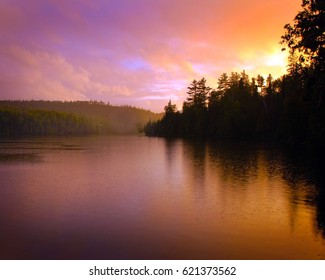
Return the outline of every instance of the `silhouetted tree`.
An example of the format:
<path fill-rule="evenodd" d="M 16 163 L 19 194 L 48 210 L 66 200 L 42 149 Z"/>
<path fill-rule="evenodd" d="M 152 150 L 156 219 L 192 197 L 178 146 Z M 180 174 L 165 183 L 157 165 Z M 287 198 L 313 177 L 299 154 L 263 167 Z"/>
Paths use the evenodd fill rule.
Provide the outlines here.
<path fill-rule="evenodd" d="M 305 86 L 309 86 L 308 91 L 309 96 L 318 107 L 323 105 L 325 85 L 325 2 L 322 0 L 302 0 L 302 6 L 303 10 L 298 13 L 294 19 L 294 23 L 285 25 L 286 32 L 282 37 L 282 43 L 287 45 L 290 48 L 291 60 L 290 66 L 291 74 L 298 73 L 301 75 L 305 74 L 303 78 L 303 82 Z M 306 73 L 302 73 L 303 70 Z"/>
<path fill-rule="evenodd" d="M 177 110 L 177 108 L 175 104 L 174 105 L 170 102 L 172 101 L 170 99 L 167 105 L 167 106 L 164 107 L 164 110 L 166 115 L 168 114 L 172 114 L 176 112 Z"/>
<path fill-rule="evenodd" d="M 290 49 L 291 53 L 298 53 L 299 57 L 300 63 L 306 63 L 315 67 L 324 69 L 325 51 L 325 2 L 322 0 L 302 0 L 302 6 L 303 10 L 298 13 L 294 19 L 294 23 L 285 25 L 286 32 L 282 37 L 282 43 L 286 44 Z"/>
<path fill-rule="evenodd" d="M 207 86 L 206 87 L 206 82 L 205 78 L 200 79 L 202 80 L 197 81 L 194 79 L 189 87 L 187 92 L 188 96 L 186 103 L 188 107 L 193 107 L 194 110 L 199 110 L 207 107 L 207 102 L 211 88 Z"/>
<path fill-rule="evenodd" d="M 223 96 L 228 91 L 230 87 L 229 80 L 227 73 L 223 73 L 218 79 L 217 93 L 219 96 Z"/>
<path fill-rule="evenodd" d="M 325 110 L 324 102 L 325 80 L 325 2 L 322 0 L 302 0 L 302 6 L 303 10 L 298 13 L 294 19 L 293 24 L 285 24 L 285 33 L 282 37 L 282 44 L 288 45 L 290 53 L 288 69 L 290 75 L 287 79 L 284 102 L 284 124 L 289 118 L 296 128 L 291 134 L 293 138 L 299 139 L 299 142 L 307 142 L 316 144 L 320 147 L 324 147 L 325 135 Z M 291 129 L 282 129 L 287 133 Z M 297 125 L 299 120 L 301 125 Z"/>

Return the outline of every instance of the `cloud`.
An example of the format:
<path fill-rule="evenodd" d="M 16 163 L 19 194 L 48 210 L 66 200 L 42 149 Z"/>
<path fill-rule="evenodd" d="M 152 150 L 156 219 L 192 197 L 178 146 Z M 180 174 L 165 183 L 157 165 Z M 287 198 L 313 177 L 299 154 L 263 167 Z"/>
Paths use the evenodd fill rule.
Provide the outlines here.
<path fill-rule="evenodd" d="M 87 99 L 108 101 L 113 104 L 122 103 L 136 105 L 157 111 L 162 110 L 164 106 L 164 99 L 181 100 L 186 94 L 186 88 L 193 79 L 199 79 L 204 76 L 211 87 L 215 87 L 217 79 L 223 72 L 240 71 L 244 69 L 252 76 L 263 73 L 279 76 L 286 70 L 276 60 L 281 48 L 278 43 L 283 32 L 283 25 L 291 21 L 299 9 L 300 0 L 278 0 L 266 2 L 255 0 L 242 1 L 234 0 L 223 1 L 207 0 L 181 0 L 177 1 L 167 0 L 108 0 L 65 1 L 61 0 L 1 0 L 0 5 L 0 98 L 48 99 L 87 100 Z"/>
<path fill-rule="evenodd" d="M 109 96 L 119 95 L 128 96 L 130 95 L 129 89 L 125 86 L 117 85 L 108 85 L 100 82 L 93 79 L 91 73 L 81 67 L 77 67 L 69 63 L 62 55 L 50 53 L 42 51 L 31 51 L 19 46 L 12 46 L 6 50 L 7 58 L 10 57 L 10 64 L 15 66 L 8 78 L 13 80 L 19 76 L 20 83 L 16 86 L 12 85 L 12 95 L 22 90 L 30 98 L 38 99 L 40 98 L 50 100 L 76 100 L 105 99 Z M 6 97 L 10 94 L 6 92 Z M 20 87 L 24 85 L 23 89 Z"/>

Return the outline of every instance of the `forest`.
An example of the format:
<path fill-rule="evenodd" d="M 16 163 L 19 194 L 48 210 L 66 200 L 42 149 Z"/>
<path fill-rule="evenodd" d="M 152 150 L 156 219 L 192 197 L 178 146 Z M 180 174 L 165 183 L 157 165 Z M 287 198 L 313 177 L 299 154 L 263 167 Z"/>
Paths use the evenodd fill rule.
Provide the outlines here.
<path fill-rule="evenodd" d="M 76 135 L 99 134 L 134 134 L 143 132 L 143 127 L 150 119 L 157 120 L 163 116 L 150 111 L 129 106 L 114 106 L 98 101 L 38 101 L 33 100 L 29 101 L 0 101 L 0 137 L 40 136 L 53 135 Z"/>
<path fill-rule="evenodd" d="M 182 111 L 178 111 L 171 101 L 166 105 L 164 115 L 161 120 L 148 122 L 145 127 L 145 133 L 149 136 L 205 138 L 232 141 L 251 141 L 281 143 L 287 145 L 301 145 L 325 149 L 325 110 L 324 106 L 325 54 L 325 2 L 303 0 L 302 5 L 303 10 L 296 15 L 293 24 L 285 24 L 285 33 L 281 38 L 281 44 L 289 50 L 289 55 L 286 75 L 276 79 L 270 75 L 266 77 L 259 76 L 251 78 L 244 71 L 240 73 L 234 72 L 229 74 L 223 73 L 218 79 L 217 86 L 213 89 L 205 84 L 207 79 L 193 80 L 187 89 L 187 98 L 183 103 Z"/>
<path fill-rule="evenodd" d="M 95 133 L 96 131 L 96 126 L 89 120 L 79 115 L 53 111 L 29 109 L 31 110 L 23 110 L 16 108 L 0 108 L 0 129 L 2 137 L 36 136 L 45 135 L 75 135 Z"/>

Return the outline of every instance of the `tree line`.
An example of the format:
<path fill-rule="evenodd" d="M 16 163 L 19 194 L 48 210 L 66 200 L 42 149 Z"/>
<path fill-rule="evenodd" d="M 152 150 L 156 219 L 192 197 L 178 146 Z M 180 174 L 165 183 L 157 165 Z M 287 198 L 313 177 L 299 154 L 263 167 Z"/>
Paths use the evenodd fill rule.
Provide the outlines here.
<path fill-rule="evenodd" d="M 229 74 L 224 73 L 218 78 L 217 87 L 213 89 L 206 85 L 206 79 L 193 80 L 187 89 L 187 98 L 183 103 L 182 111 L 178 111 L 171 101 L 165 106 L 164 116 L 161 120 L 148 122 L 145 127 L 145 132 L 147 136 L 213 138 L 227 140 L 237 140 L 272 141 L 290 144 L 307 144 L 317 147 L 324 147 L 325 138 L 324 80 L 325 36 L 325 1 L 302 1 L 303 11 L 298 13 L 294 20 L 293 25 L 289 24 L 285 25 L 285 33 L 282 37 L 281 43 L 289 48 L 288 73 L 280 78 L 275 79 L 270 75 L 265 78 L 260 75 L 250 78 L 244 71 L 240 73 L 234 72 Z"/>
<path fill-rule="evenodd" d="M 99 101 L 52 101 L 32 100 L 28 101 L 12 100 L 4 100 L 0 102 L 0 137 L 43 135 L 72 135 L 77 134 L 81 135 L 86 134 L 135 134 L 143 131 L 143 127 L 149 119 L 157 120 L 162 117 L 162 114 L 158 114 L 142 109 L 129 106 L 115 106 Z"/>
<path fill-rule="evenodd" d="M 0 110 L 0 127 L 1 137 L 37 136 L 52 135 L 52 136 L 65 135 L 82 135 L 95 133 L 97 129 L 97 125 L 89 119 L 76 114 L 44 110 L 28 109 L 27 110 L 11 107 L 2 107 Z"/>

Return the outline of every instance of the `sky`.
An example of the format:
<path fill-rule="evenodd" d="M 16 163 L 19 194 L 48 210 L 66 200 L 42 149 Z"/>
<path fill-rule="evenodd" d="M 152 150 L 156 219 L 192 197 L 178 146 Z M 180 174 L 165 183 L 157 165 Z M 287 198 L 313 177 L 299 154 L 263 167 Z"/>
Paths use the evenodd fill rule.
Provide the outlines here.
<path fill-rule="evenodd" d="M 186 91 L 192 80 L 205 77 L 209 86 L 213 88 L 217 88 L 217 79 L 223 73 L 240 72 L 244 70 L 251 77 L 270 74 L 276 78 L 286 73 L 287 54 L 281 51 L 282 47 L 279 43 L 284 32 L 284 25 L 291 22 L 300 9 L 301 0 L 275 0 L 271 1 L 249 0 L 91 0 L 0 0 L 0 99 L 43 100 L 94 100 L 108 102 L 113 105 L 129 105 L 143 108 L 160 113 L 169 100 L 181 107 L 182 102 L 186 99 Z"/>

